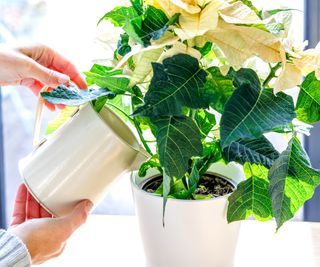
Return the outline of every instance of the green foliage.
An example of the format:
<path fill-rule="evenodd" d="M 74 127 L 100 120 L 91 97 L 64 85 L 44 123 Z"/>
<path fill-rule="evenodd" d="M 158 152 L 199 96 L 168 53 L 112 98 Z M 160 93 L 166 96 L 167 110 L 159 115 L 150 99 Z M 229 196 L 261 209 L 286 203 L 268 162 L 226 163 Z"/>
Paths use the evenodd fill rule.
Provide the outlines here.
<path fill-rule="evenodd" d="M 217 111 L 221 113 L 223 113 L 223 112 L 225 105 L 231 96 L 235 89 L 234 85 L 233 84 L 233 77 L 230 75 L 225 75 L 227 76 L 222 75 L 218 67 L 212 67 L 206 70 L 209 74 L 207 77 L 207 81 L 205 86 L 207 89 L 212 94 L 210 106 Z"/>
<path fill-rule="evenodd" d="M 194 118 L 204 138 L 205 137 L 206 137 L 214 126 L 216 125 L 216 120 L 215 115 L 211 113 L 206 110 L 198 110 L 195 114 L 195 118 Z"/>
<path fill-rule="evenodd" d="M 117 94 L 124 94 L 127 92 L 132 92 L 131 86 L 130 88 L 129 86 L 130 81 L 128 78 L 118 75 L 120 76 L 115 76 L 107 74 L 108 75 L 102 75 L 97 73 L 91 72 L 85 72 L 85 74 L 90 81 L 100 87 L 105 88 Z"/>
<path fill-rule="evenodd" d="M 140 168 L 138 174 L 141 177 L 145 177 L 149 169 L 154 168 L 160 169 L 161 167 L 158 155 L 156 154 L 150 158 L 140 166 Z"/>
<path fill-rule="evenodd" d="M 314 72 L 308 75 L 300 87 L 301 88 L 296 106 L 297 118 L 302 121 L 308 123 L 315 123 L 320 121 L 320 81 L 316 77 Z"/>
<path fill-rule="evenodd" d="M 165 169 L 167 174 L 172 177 L 182 178 L 189 169 L 189 165 L 188 163 L 191 157 L 196 156 L 200 156 L 202 153 L 202 147 L 199 130 L 193 120 L 188 117 L 178 116 L 165 116 L 161 117 L 152 118 L 152 122 L 157 128 L 157 133 L 156 135 L 158 147 L 158 151 L 161 164 Z"/>
<path fill-rule="evenodd" d="M 175 14 L 169 19 L 163 11 L 152 6 L 148 6 L 144 11 L 141 1 L 135 0 L 132 2 L 133 6 L 127 7 L 117 7 L 103 16 L 104 17 L 100 19 L 99 23 L 103 20 L 109 20 L 117 27 L 123 27 L 124 31 L 125 31 L 127 36 L 130 36 L 134 40 L 142 45 L 147 46 L 151 45 L 151 40 L 156 40 L 163 36 L 167 30 L 169 26 L 176 23 L 179 18 L 179 14 Z M 121 44 L 126 43 L 126 48 L 123 52 L 128 51 L 128 47 L 126 42 L 123 38 L 120 40 Z"/>
<path fill-rule="evenodd" d="M 78 106 L 105 96 L 112 99 L 117 95 L 115 93 L 107 89 L 101 88 L 97 89 L 81 90 L 72 86 L 68 87 L 61 85 L 49 92 L 42 92 L 41 94 L 42 98 L 49 102 L 53 104 L 63 104 L 69 106 Z"/>
<path fill-rule="evenodd" d="M 271 143 L 263 136 L 259 138 L 255 139 L 242 139 L 231 143 L 228 147 L 224 148 L 223 153 L 225 160 L 229 162 L 235 161 L 241 164 L 245 164 L 247 162 L 261 164 L 269 168 L 270 168 L 274 161 L 279 157 L 279 153 L 275 149 Z"/>
<path fill-rule="evenodd" d="M 293 137 L 287 148 L 274 163 L 269 172 L 270 188 L 270 193 L 272 197 L 272 204 L 274 216 L 276 220 L 278 228 L 282 226 L 284 222 L 292 218 L 297 211 L 301 208 L 305 201 L 311 198 L 315 189 L 320 184 L 320 172 L 312 168 L 310 162 L 306 153 L 303 149 L 297 137 Z"/>
<path fill-rule="evenodd" d="M 117 45 L 117 53 L 122 56 L 124 56 L 129 53 L 131 52 L 131 48 L 129 44 L 129 35 L 126 33 L 124 33 L 120 35 L 120 38 Z"/>
<path fill-rule="evenodd" d="M 229 202 L 227 214 L 227 219 L 229 223 L 234 221 L 243 220 L 253 216 L 258 220 L 263 221 L 269 221 L 272 217 L 272 209 L 271 200 L 268 189 L 269 189 L 269 181 L 261 178 L 257 176 L 253 176 L 240 183 L 234 193 L 229 196 L 228 200 Z"/>
<path fill-rule="evenodd" d="M 106 20 L 110 20 L 110 22 L 114 24 L 114 26 L 118 27 L 122 27 L 126 25 L 128 23 L 130 23 L 130 21 L 139 16 L 139 15 L 134 7 L 125 7 L 121 6 L 123 7 L 117 7 L 115 8 L 111 11 L 107 13 L 99 20 L 98 24 L 102 22 L 100 21 Z"/>
<path fill-rule="evenodd" d="M 289 123 L 295 118 L 294 106 L 292 98 L 284 93 L 280 92 L 275 96 L 271 89 L 263 89 L 257 75 L 253 70 L 247 69 L 240 69 L 235 75 L 234 83 L 237 88 L 227 103 L 221 119 L 221 130 L 220 128 L 221 144 L 223 149 L 231 144 L 231 143 L 240 139 L 253 139 L 258 138 L 264 133 L 268 132 L 277 127 L 280 127 Z"/>
<path fill-rule="evenodd" d="M 201 68 L 200 68 L 198 60 L 186 54 L 180 54 L 164 60 L 163 64 L 157 63 L 152 64 L 154 74 L 147 93 L 146 93 L 144 98 L 145 104 L 137 109 L 134 114 L 136 116 L 156 116 L 181 115 L 183 106 L 195 109 L 200 108 L 208 108 L 211 100 L 208 90 L 206 90 L 205 85 L 207 73 Z"/>

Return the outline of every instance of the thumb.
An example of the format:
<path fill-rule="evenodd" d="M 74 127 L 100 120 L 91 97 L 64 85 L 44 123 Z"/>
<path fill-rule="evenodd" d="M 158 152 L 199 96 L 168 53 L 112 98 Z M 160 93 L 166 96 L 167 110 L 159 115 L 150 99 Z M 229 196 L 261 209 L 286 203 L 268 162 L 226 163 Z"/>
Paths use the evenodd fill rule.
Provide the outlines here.
<path fill-rule="evenodd" d="M 84 224 L 93 206 L 93 204 L 88 200 L 84 200 L 77 204 L 72 213 L 63 217 L 59 218 L 58 219 L 59 223 L 61 227 L 66 229 L 66 233 L 65 233 L 67 238 L 72 235 L 72 233 L 76 230 L 83 224 Z"/>
<path fill-rule="evenodd" d="M 46 85 L 51 87 L 55 87 L 61 84 L 66 84 L 70 81 L 70 77 L 66 75 L 53 70 L 45 67 L 40 64 L 34 61 L 29 70 L 29 76 L 37 80 Z"/>

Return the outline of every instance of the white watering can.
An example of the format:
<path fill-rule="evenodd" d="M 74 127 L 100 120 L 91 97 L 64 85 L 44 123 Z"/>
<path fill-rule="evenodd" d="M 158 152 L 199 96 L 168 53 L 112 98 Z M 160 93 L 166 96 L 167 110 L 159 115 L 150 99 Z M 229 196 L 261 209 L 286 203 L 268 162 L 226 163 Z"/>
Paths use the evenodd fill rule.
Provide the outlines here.
<path fill-rule="evenodd" d="M 89 199 L 95 206 L 103 199 L 110 186 L 120 177 L 126 173 L 139 168 L 140 164 L 149 157 L 148 153 L 142 148 L 130 128 L 109 108 L 105 107 L 98 114 L 93 108 L 91 104 L 87 104 L 80 107 L 62 127 L 41 142 L 37 144 L 33 152 L 19 162 L 20 172 L 29 191 L 43 207 L 55 216 L 62 216 L 71 212 L 74 207 L 80 200 Z M 39 135 L 40 124 L 43 102 L 39 100 L 35 126 L 34 138 Z"/>

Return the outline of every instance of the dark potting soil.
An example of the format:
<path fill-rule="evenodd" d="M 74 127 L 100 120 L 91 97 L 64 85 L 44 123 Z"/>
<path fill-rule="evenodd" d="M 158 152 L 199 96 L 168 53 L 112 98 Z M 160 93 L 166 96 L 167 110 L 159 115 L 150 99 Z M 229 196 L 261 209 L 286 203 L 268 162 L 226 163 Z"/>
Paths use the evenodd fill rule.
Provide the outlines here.
<path fill-rule="evenodd" d="M 212 195 L 215 197 L 223 196 L 231 193 L 235 190 L 235 186 L 232 183 L 225 179 L 216 175 L 212 174 L 207 174 L 201 177 L 199 182 L 198 187 L 195 191 L 195 194 L 207 196 L 208 195 Z M 163 178 L 162 176 L 158 176 L 152 178 L 143 185 L 142 189 L 147 192 L 152 193 L 154 193 L 159 187 L 162 183 Z"/>

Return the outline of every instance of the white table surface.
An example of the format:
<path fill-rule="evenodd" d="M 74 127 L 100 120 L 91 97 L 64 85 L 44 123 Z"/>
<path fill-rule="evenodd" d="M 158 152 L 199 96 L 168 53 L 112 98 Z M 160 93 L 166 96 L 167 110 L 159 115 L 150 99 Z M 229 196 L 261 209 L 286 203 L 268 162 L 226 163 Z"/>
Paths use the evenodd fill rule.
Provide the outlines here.
<path fill-rule="evenodd" d="M 70 239 L 63 254 L 59 257 L 41 265 L 41 267 L 121 267 L 145 267 L 145 262 L 143 249 L 140 237 L 136 217 L 128 216 L 91 215 L 88 219 L 87 223 L 78 230 Z M 277 234 L 275 231 L 275 222 L 262 223 L 254 221 L 244 221 L 241 226 L 240 235 L 236 254 L 235 267 L 320 267 L 320 224 L 316 223 L 294 222 L 290 222 L 284 225 Z"/>

